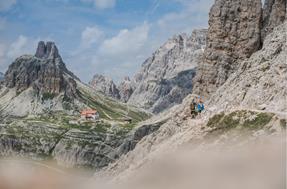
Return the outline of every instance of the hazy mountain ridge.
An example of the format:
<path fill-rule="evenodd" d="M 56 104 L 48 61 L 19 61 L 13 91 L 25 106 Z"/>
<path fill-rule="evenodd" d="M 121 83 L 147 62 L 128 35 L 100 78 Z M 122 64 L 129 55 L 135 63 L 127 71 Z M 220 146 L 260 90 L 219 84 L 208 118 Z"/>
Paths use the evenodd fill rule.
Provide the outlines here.
<path fill-rule="evenodd" d="M 143 63 L 139 72 L 134 77 L 130 79 L 127 76 L 119 85 L 113 94 L 109 94 L 111 90 L 106 91 L 101 89 L 102 92 L 110 96 L 113 96 L 125 102 L 148 110 L 155 113 L 161 112 L 177 104 L 181 103 L 183 98 L 192 92 L 192 79 L 195 75 L 197 65 L 202 58 L 202 55 L 205 47 L 207 30 L 203 29 L 201 30 L 194 30 L 190 36 L 186 34 L 175 35 L 174 37 L 170 39 L 157 50 L 153 53 L 154 54 Z M 99 87 L 103 84 L 98 84 L 99 88 L 105 88 L 109 89 L 114 88 L 111 82 L 103 82 L 106 83 L 106 87 Z M 91 81 L 91 83 L 100 83 L 100 78 Z M 102 75 L 101 78 L 106 78 Z"/>
<path fill-rule="evenodd" d="M 116 99 L 120 99 L 120 96 L 119 91 L 117 87 L 111 78 L 107 77 L 102 75 L 96 74 L 93 78 L 89 83 L 96 91 L 102 92 L 106 95 L 110 97 L 112 97 Z"/>
<path fill-rule="evenodd" d="M 146 60 L 141 69 L 134 77 L 135 89 L 128 102 L 129 103 L 149 110 L 153 112 L 158 113 L 171 107 L 176 104 L 180 104 L 184 97 L 185 97 L 192 92 L 192 87 L 193 85 L 191 81 L 195 75 L 197 64 L 201 61 L 206 42 L 206 30 L 194 30 L 190 37 L 186 34 L 175 36 L 167 42 L 154 53 L 153 56 Z"/>

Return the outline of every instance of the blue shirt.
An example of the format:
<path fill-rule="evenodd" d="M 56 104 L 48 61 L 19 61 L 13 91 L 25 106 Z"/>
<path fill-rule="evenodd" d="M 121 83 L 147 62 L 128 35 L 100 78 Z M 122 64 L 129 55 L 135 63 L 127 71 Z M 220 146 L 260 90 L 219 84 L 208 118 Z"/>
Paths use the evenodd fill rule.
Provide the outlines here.
<path fill-rule="evenodd" d="M 203 111 L 204 109 L 204 104 L 200 104 L 200 102 L 197 106 L 198 111 Z"/>

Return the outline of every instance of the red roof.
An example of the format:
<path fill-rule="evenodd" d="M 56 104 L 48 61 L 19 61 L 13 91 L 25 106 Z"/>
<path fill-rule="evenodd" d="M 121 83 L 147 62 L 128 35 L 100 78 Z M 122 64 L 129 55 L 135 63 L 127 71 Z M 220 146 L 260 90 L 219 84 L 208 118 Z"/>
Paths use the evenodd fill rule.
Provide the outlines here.
<path fill-rule="evenodd" d="M 88 109 L 84 110 L 81 112 L 81 115 L 88 115 L 95 114 L 98 112 L 96 110 Z"/>

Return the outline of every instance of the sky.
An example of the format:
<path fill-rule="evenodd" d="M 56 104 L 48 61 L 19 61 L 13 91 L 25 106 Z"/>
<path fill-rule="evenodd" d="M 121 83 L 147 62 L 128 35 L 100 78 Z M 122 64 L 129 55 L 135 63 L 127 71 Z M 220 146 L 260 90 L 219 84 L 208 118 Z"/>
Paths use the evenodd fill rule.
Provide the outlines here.
<path fill-rule="evenodd" d="M 5 72 L 10 64 L 18 57 L 24 54 L 34 54 L 37 46 L 38 41 L 54 41 L 67 67 L 79 77 L 82 81 L 87 82 L 91 79 L 94 74 L 102 74 L 111 77 L 117 82 L 126 76 L 133 76 L 139 69 L 142 63 L 158 48 L 166 41 L 174 35 L 182 33 L 190 34 L 193 29 L 203 28 L 207 28 L 208 24 L 208 13 L 214 0 L 0 0 L 0 72 Z"/>

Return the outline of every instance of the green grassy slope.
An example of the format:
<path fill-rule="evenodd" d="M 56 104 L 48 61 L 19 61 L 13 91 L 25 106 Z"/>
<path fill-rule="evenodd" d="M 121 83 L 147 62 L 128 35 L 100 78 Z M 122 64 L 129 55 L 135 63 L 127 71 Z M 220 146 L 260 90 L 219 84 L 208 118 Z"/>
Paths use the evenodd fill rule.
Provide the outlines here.
<path fill-rule="evenodd" d="M 137 122 L 142 121 L 147 119 L 152 115 L 144 111 L 132 106 L 128 106 L 128 105 L 115 100 L 111 98 L 105 96 L 100 93 L 96 92 L 92 89 L 84 85 L 79 85 L 78 90 L 78 94 L 84 104 L 85 104 L 89 107 L 95 109 L 99 112 L 101 118 L 104 119 L 108 120 L 121 121 L 125 118 L 130 118 L 134 121 L 132 122 Z"/>

